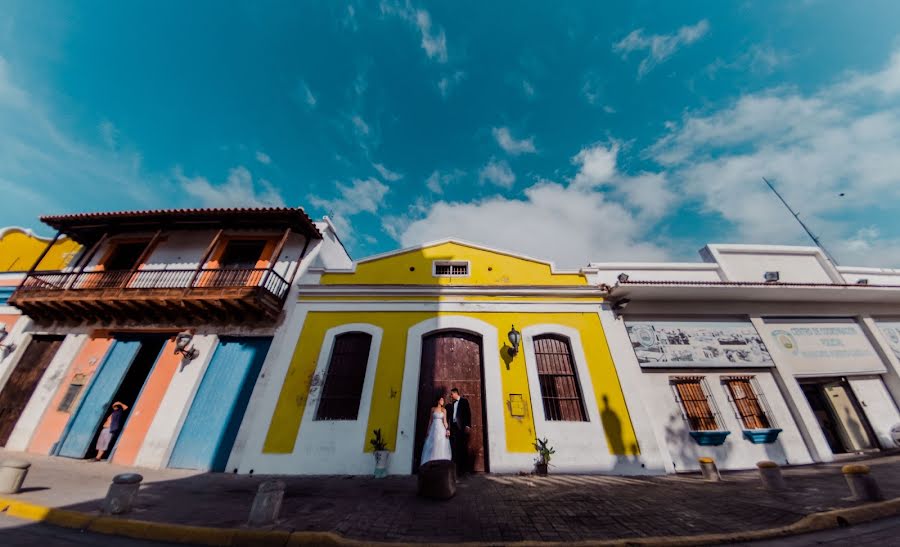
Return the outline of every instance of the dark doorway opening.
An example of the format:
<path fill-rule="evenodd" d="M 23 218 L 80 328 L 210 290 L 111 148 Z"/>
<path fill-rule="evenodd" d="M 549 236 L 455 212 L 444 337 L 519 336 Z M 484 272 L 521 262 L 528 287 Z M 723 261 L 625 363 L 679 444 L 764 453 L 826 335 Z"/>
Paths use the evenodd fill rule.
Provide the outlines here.
<path fill-rule="evenodd" d="M 115 244 L 111 253 L 106 259 L 103 264 L 105 270 L 109 271 L 124 270 L 130 270 L 134 268 L 149 243 L 148 241 L 142 241 L 140 242 L 126 242 Z"/>
<path fill-rule="evenodd" d="M 813 411 L 831 449 L 836 454 L 850 453 L 877 449 L 871 427 L 846 379 L 832 379 L 807 380 L 801 381 L 801 387 Z"/>
<path fill-rule="evenodd" d="M 489 470 L 486 416 L 484 401 L 482 342 L 480 336 L 458 331 L 447 331 L 429 335 L 423 338 L 420 375 L 417 405 L 416 432 L 412 465 L 414 474 L 420 465 L 430 413 L 437 397 L 443 396 L 449 405 L 449 392 L 454 386 L 459 389 L 462 397 L 468 399 L 471 411 L 472 430 L 469 436 L 469 458 L 468 467 L 476 472 L 485 472 Z"/>
<path fill-rule="evenodd" d="M 29 343 L 27 348 L 12 372 L 0 395 L 0 446 L 5 446 L 8 441 L 21 414 L 34 392 L 38 383 L 64 340 L 64 336 L 43 336 L 39 335 L 33 337 Z"/>
<path fill-rule="evenodd" d="M 97 455 L 96 444 L 104 425 L 112 410 L 111 405 L 116 402 L 120 402 L 127 406 L 126 417 L 122 429 L 113 435 L 108 449 L 104 454 L 102 459 L 106 460 L 110 458 L 115 448 L 118 438 L 127 426 L 127 418 L 134 410 L 134 405 L 164 346 L 170 335 L 149 335 L 140 337 L 141 346 L 113 398 L 103 416 L 103 421 L 94 436 L 86 454 L 85 458 L 93 458 Z"/>
<path fill-rule="evenodd" d="M 228 269 L 255 268 L 257 263 L 260 259 L 267 242 L 266 240 L 232 240 L 228 242 L 219 263 L 221 268 Z"/>

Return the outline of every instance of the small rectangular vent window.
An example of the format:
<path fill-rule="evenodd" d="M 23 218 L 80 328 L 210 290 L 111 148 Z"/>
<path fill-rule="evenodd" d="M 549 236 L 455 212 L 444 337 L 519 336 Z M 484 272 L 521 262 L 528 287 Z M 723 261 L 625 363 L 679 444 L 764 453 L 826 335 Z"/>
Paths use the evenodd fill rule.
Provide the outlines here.
<path fill-rule="evenodd" d="M 440 277 L 465 277 L 469 275 L 469 263 L 464 261 L 453 262 L 447 261 L 437 261 L 433 263 L 433 275 Z"/>

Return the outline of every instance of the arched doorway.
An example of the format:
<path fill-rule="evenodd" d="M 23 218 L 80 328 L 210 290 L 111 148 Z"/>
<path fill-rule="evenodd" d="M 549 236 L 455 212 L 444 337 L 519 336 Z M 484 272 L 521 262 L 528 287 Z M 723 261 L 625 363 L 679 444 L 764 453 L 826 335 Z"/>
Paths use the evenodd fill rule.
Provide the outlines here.
<path fill-rule="evenodd" d="M 458 331 L 442 331 L 425 336 L 423 339 L 417 403 L 416 430 L 413 458 L 413 473 L 419 468 L 430 410 L 439 394 L 448 397 L 451 388 L 457 387 L 470 404 L 472 415 L 472 431 L 469 438 L 469 455 L 471 468 L 478 472 L 488 472 L 486 416 L 484 401 L 482 343 L 480 336 Z"/>

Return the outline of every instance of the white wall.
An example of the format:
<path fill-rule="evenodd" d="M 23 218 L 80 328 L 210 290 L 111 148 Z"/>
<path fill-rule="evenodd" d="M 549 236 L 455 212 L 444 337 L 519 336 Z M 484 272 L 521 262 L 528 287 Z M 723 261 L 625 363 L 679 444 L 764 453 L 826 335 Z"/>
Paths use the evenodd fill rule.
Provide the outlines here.
<path fill-rule="evenodd" d="M 847 284 L 855 284 L 861 279 L 866 279 L 870 285 L 885 285 L 900 286 L 900 270 L 887 268 L 870 268 L 848 267 L 837 267 Z"/>
<path fill-rule="evenodd" d="M 900 424 L 900 414 L 894 402 L 887 391 L 881 376 L 868 376 L 848 377 L 848 382 L 875 434 L 879 445 L 883 448 L 895 448 L 890 433 L 892 427 Z"/>
<path fill-rule="evenodd" d="M 779 271 L 779 282 L 808 283 L 842 283 L 843 279 L 820 250 L 814 247 L 800 247 L 749 245 L 709 245 L 700 253 L 711 258 L 720 266 L 728 281 L 749 282 L 765 282 L 764 275 L 766 271 Z"/>
<path fill-rule="evenodd" d="M 680 472 L 699 469 L 698 457 L 712 457 L 720 469 L 745 469 L 754 468 L 756 463 L 763 460 L 770 460 L 780 464 L 805 464 L 813 461 L 801 435 L 770 372 L 757 370 L 707 370 L 694 369 L 667 372 L 655 371 L 644 372 L 643 399 L 660 437 L 665 440 L 665 447 L 675 470 Z M 675 376 L 694 376 L 705 375 L 707 388 L 719 411 L 717 418 L 720 429 L 731 432 L 722 446 L 699 446 L 689 434 L 689 427 L 683 416 L 681 408 L 674 395 L 669 378 Z M 743 437 L 743 426 L 728 398 L 727 387 L 722 384 L 722 376 L 753 375 L 762 394 L 768 404 L 775 427 L 783 429 L 777 440 L 770 444 L 754 444 Z"/>
<path fill-rule="evenodd" d="M 590 284 L 597 284 L 604 283 L 611 286 L 615 285 L 619 274 L 626 273 L 629 277 L 629 281 L 702 281 L 717 282 L 723 280 L 717 264 L 693 263 L 593 263 L 583 270 Z"/>

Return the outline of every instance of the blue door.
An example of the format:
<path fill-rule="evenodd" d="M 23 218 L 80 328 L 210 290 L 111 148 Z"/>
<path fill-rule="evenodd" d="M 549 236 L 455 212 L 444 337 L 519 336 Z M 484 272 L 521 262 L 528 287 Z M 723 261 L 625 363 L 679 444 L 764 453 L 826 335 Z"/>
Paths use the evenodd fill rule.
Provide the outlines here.
<path fill-rule="evenodd" d="M 258 375 L 271 342 L 271 338 L 223 338 L 219 342 L 183 425 L 169 461 L 169 467 L 176 468 L 216 471 L 223 471 L 237 434 Z"/>
<path fill-rule="evenodd" d="M 57 451 L 57 455 L 74 458 L 84 458 L 97 431 L 106 415 L 123 379 L 141 347 L 141 341 L 124 339 L 116 341 L 95 375 L 77 410 L 68 423 L 64 432 L 64 438 Z"/>

